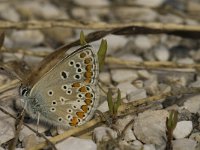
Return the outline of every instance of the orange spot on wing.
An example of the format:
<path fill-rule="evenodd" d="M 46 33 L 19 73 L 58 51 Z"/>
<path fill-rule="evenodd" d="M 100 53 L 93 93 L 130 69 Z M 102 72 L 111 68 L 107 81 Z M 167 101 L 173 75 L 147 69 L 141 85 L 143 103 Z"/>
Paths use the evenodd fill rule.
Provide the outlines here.
<path fill-rule="evenodd" d="M 90 99 L 85 99 L 85 103 L 88 105 L 90 105 L 92 102 L 92 100 Z"/>
<path fill-rule="evenodd" d="M 86 58 L 84 61 L 85 64 L 89 64 L 92 60 L 91 58 Z"/>
<path fill-rule="evenodd" d="M 85 113 L 83 112 L 77 112 L 76 115 L 80 118 L 82 119 L 84 117 Z"/>
<path fill-rule="evenodd" d="M 88 110 L 88 106 L 86 105 L 82 105 L 81 108 L 86 114 Z"/>
<path fill-rule="evenodd" d="M 84 58 L 86 55 L 83 51 L 80 55 L 80 58 Z"/>
<path fill-rule="evenodd" d="M 85 72 L 84 76 L 87 78 L 91 78 L 93 74 L 92 72 Z"/>
<path fill-rule="evenodd" d="M 91 82 L 91 78 L 88 78 L 84 80 L 86 83 L 90 83 Z"/>
<path fill-rule="evenodd" d="M 91 72 L 92 68 L 92 65 L 87 65 L 86 67 L 86 71 L 87 71 Z"/>
<path fill-rule="evenodd" d="M 74 87 L 75 88 L 80 87 L 80 83 L 78 82 L 74 83 L 73 82 L 72 87 Z"/>
<path fill-rule="evenodd" d="M 81 92 L 87 92 L 87 90 L 85 86 L 82 87 L 78 90 Z"/>
<path fill-rule="evenodd" d="M 78 118 L 77 117 L 73 117 L 70 124 L 72 126 L 76 126 L 78 123 Z"/>
<path fill-rule="evenodd" d="M 91 93 L 86 93 L 85 96 L 87 98 L 91 98 L 92 97 Z"/>

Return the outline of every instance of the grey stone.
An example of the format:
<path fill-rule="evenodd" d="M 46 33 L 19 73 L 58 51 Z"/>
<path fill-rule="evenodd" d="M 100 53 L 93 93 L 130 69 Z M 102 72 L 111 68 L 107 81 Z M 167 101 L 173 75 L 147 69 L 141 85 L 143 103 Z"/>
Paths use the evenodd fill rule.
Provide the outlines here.
<path fill-rule="evenodd" d="M 200 95 L 196 95 L 194 96 L 193 96 L 187 99 L 188 100 L 184 102 L 184 108 L 188 110 L 192 113 L 195 113 L 200 112 L 200 99 L 199 101 Z"/>
<path fill-rule="evenodd" d="M 172 141 L 173 149 L 174 150 L 197 150 L 195 148 L 197 144 L 196 141 L 189 139 L 180 139 Z"/>
<path fill-rule="evenodd" d="M 147 7 L 154 7 L 152 8 L 158 7 L 164 3 L 166 1 L 164 0 L 137 0 L 133 3 Z"/>
<path fill-rule="evenodd" d="M 169 50 L 164 46 L 160 45 L 161 46 L 156 46 L 158 47 L 154 48 L 154 54 L 157 60 L 162 61 L 168 61 L 170 56 Z"/>

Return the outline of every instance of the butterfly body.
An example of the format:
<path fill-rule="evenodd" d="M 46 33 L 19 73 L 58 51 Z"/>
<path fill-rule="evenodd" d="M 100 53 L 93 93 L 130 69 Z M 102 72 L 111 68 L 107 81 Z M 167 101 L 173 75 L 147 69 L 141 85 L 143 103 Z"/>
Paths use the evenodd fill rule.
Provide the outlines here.
<path fill-rule="evenodd" d="M 94 51 L 91 46 L 87 45 L 66 56 L 40 78 L 32 87 L 24 86 L 21 89 L 21 95 L 24 96 L 24 100 L 26 104 L 26 110 L 33 118 L 37 118 L 40 113 L 40 117 L 39 119 L 48 123 L 56 126 L 69 127 L 73 127 L 81 125 L 90 119 L 91 119 L 98 104 L 99 100 L 97 81 L 99 73 L 98 59 Z"/>

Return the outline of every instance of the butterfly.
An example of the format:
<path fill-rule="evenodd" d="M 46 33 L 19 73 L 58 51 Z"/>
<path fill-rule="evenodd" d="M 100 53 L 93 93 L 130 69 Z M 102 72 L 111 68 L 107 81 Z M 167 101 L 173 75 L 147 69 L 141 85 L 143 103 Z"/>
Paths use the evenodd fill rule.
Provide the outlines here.
<path fill-rule="evenodd" d="M 52 125 L 56 126 L 67 127 L 65 128 L 75 127 L 83 124 L 87 121 L 92 118 L 97 107 L 99 102 L 99 89 L 97 85 L 99 70 L 98 58 L 93 48 L 89 45 L 86 45 L 69 54 L 65 56 L 59 61 L 51 68 L 47 71 L 36 81 L 32 85 L 26 84 L 22 84 L 20 88 L 20 94 L 23 98 L 25 103 L 25 108 L 29 115 L 33 118 L 37 119 L 39 113 L 39 119 Z M 33 74 L 31 78 L 34 78 Z"/>

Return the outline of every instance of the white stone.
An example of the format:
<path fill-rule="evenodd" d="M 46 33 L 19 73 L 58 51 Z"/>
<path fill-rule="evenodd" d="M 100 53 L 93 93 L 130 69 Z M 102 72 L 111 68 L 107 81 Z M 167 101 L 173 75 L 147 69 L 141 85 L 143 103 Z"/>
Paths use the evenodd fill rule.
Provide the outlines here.
<path fill-rule="evenodd" d="M 82 139 L 73 137 L 69 137 L 69 138 L 57 144 L 56 143 L 56 148 L 60 150 L 79 150 L 77 149 L 86 150 L 96 150 L 97 148 L 96 144 L 91 140 L 87 139 Z"/>
<path fill-rule="evenodd" d="M 162 61 L 168 61 L 168 60 L 170 56 L 169 50 L 165 47 L 163 46 L 159 46 L 154 49 L 154 54 L 157 60 Z"/>
<path fill-rule="evenodd" d="M 111 70 L 111 74 L 112 80 L 118 83 L 121 82 L 128 81 L 130 82 L 136 80 L 138 77 L 137 73 L 135 71 L 127 69 L 118 69 L 116 70 Z"/>
<path fill-rule="evenodd" d="M 43 42 L 44 38 L 43 34 L 39 31 L 35 30 L 28 30 L 22 31 L 22 30 L 20 31 L 13 31 L 11 35 L 11 38 L 14 43 L 15 46 L 18 47 L 29 47 L 33 46 L 38 45 Z"/>
<path fill-rule="evenodd" d="M 20 19 L 20 17 L 18 13 L 15 9 L 12 8 L 14 7 L 7 7 L 6 9 L 6 6 L 4 10 L 0 10 L 0 16 L 6 20 L 18 22 L 17 21 L 21 20 Z"/>
<path fill-rule="evenodd" d="M 134 134 L 132 129 L 132 125 L 131 125 L 125 130 L 124 135 L 124 140 L 128 142 L 132 142 L 132 141 L 136 140 L 136 138 Z"/>
<path fill-rule="evenodd" d="M 79 0 L 74 0 L 75 3 L 79 5 L 86 6 L 108 6 L 109 5 L 109 1 L 107 0 L 94 0 L 96 1 L 90 0 L 83 0 L 85 1 Z"/>
<path fill-rule="evenodd" d="M 143 144 L 138 140 L 136 140 L 132 142 L 131 145 L 132 146 L 134 150 L 141 150 L 143 148 Z"/>
<path fill-rule="evenodd" d="M 127 94 L 127 100 L 129 100 L 129 102 L 135 101 L 141 99 L 146 98 L 147 97 L 146 90 L 144 89 L 135 89 L 137 90 L 130 92 L 132 93 Z"/>
<path fill-rule="evenodd" d="M 181 121 L 177 123 L 176 127 L 173 132 L 173 135 L 175 138 L 176 139 L 184 138 L 188 136 L 191 132 L 193 128 L 192 121 Z"/>
<path fill-rule="evenodd" d="M 129 115 L 122 118 L 119 118 L 116 122 L 116 126 L 119 131 L 122 132 L 127 124 L 131 122 L 129 121 L 131 121 L 135 118 L 133 117 L 135 116 Z M 130 125 L 130 128 L 134 126 L 132 125 Z"/>
<path fill-rule="evenodd" d="M 149 79 L 144 82 L 144 86 L 148 94 L 154 95 L 158 93 L 159 91 L 158 86 L 158 82 L 156 78 L 157 77 L 153 77 Z"/>
<path fill-rule="evenodd" d="M 135 38 L 135 42 L 134 42 L 136 47 L 138 47 L 140 49 L 145 50 L 149 50 L 152 46 L 151 41 L 148 37 L 143 35 L 140 35 Z"/>
<path fill-rule="evenodd" d="M 195 113 L 200 112 L 200 102 L 199 98 L 200 100 L 200 95 L 194 95 L 196 96 L 189 97 L 184 103 L 184 108 L 188 110 L 192 113 Z"/>
<path fill-rule="evenodd" d="M 107 141 L 112 138 L 114 139 L 117 138 L 117 132 L 107 127 L 98 127 L 94 129 L 93 134 L 93 138 L 96 143 L 98 143 L 104 141 L 104 142 Z"/>
<path fill-rule="evenodd" d="M 132 92 L 133 92 L 138 89 L 129 82 L 123 82 L 119 84 L 118 83 L 117 88 L 119 88 L 121 92 L 121 97 L 124 98 L 125 97 Z"/>
<path fill-rule="evenodd" d="M 138 70 L 138 76 L 142 78 L 148 79 L 152 77 L 152 75 L 146 70 Z"/>
<path fill-rule="evenodd" d="M 103 103 L 99 105 L 97 109 L 102 112 L 105 112 L 109 110 L 108 106 L 108 102 L 106 101 L 103 102 Z"/>
<path fill-rule="evenodd" d="M 144 144 L 143 146 L 143 150 L 156 150 L 155 145 L 151 144 Z"/>
<path fill-rule="evenodd" d="M 193 59 L 188 57 L 189 58 L 181 58 L 177 59 L 177 63 L 184 64 L 194 64 L 195 63 Z"/>
<path fill-rule="evenodd" d="M 198 142 L 199 144 L 200 142 L 200 132 L 195 132 L 197 133 L 192 133 L 189 138 Z"/>
<path fill-rule="evenodd" d="M 166 119 L 168 116 L 169 115 L 167 111 L 163 110 L 148 110 L 144 112 L 139 114 L 134 123 L 134 131 L 136 138 L 143 142 L 143 143 L 150 144 L 154 144 L 158 146 L 162 146 L 165 145 L 166 131 Z"/>
<path fill-rule="evenodd" d="M 140 89 L 144 87 L 144 84 L 143 80 L 136 80 L 131 83 L 137 88 Z"/>
<path fill-rule="evenodd" d="M 104 82 L 105 83 L 111 83 L 111 78 L 110 73 L 106 72 L 100 72 L 99 77 L 100 81 Z"/>
<path fill-rule="evenodd" d="M 161 5 L 166 1 L 164 0 L 136 0 L 135 3 L 136 4 L 148 7 L 157 7 Z"/>
<path fill-rule="evenodd" d="M 197 144 L 194 140 L 188 139 L 180 139 L 172 141 L 173 150 L 198 150 L 195 148 Z"/>
<path fill-rule="evenodd" d="M 198 80 L 189 84 L 189 87 L 197 87 L 195 88 L 200 87 L 200 80 L 198 78 Z"/>

